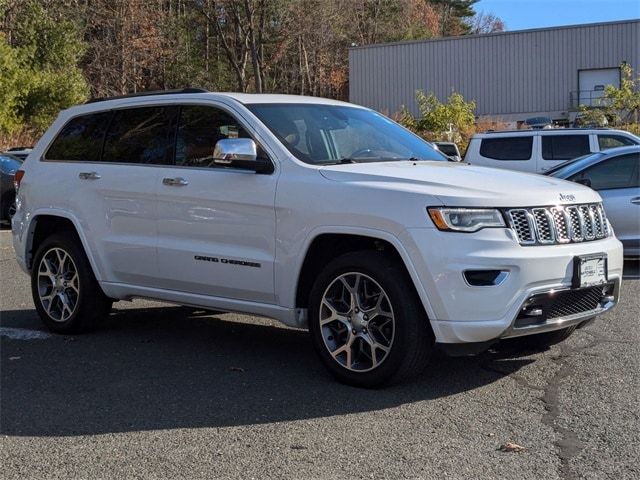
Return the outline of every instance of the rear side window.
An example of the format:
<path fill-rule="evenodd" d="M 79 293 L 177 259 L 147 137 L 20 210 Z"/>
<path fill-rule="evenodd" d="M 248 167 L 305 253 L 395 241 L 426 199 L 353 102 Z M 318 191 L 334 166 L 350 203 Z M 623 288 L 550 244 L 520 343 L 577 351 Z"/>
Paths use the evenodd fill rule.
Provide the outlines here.
<path fill-rule="evenodd" d="M 635 145 L 636 143 L 632 140 L 626 137 L 620 135 L 606 134 L 598 134 L 598 141 L 600 150 L 604 150 L 624 146 Z"/>
<path fill-rule="evenodd" d="M 589 135 L 583 134 L 581 135 L 550 135 L 542 136 L 542 158 L 546 160 L 569 160 L 590 153 L 589 140 Z"/>
<path fill-rule="evenodd" d="M 173 160 L 175 137 L 175 129 L 179 108 L 174 106 L 163 106 L 161 107 L 150 107 L 116 110 L 112 120 L 104 142 L 103 161 L 108 162 L 113 162 L 143 164 L 171 164 Z"/>
<path fill-rule="evenodd" d="M 521 137 L 484 138 L 481 140 L 480 155 L 484 157 L 499 160 L 528 160 L 531 158 L 533 141 L 533 136 L 525 136 Z"/>
<path fill-rule="evenodd" d="M 175 164 L 181 166 L 189 166 L 202 167 L 215 166 L 213 162 L 213 154 L 216 143 L 222 139 L 249 138 L 248 134 L 240 124 L 230 115 L 224 111 L 213 107 L 205 106 L 183 106 L 181 110 L 176 143 L 176 157 Z"/>
<path fill-rule="evenodd" d="M 59 133 L 46 153 L 44 157 L 48 160 L 77 161 L 99 161 L 104 137 L 112 113 L 108 111 L 76 117 L 69 121 Z"/>
<path fill-rule="evenodd" d="M 574 181 L 584 179 L 589 179 L 594 190 L 633 188 L 640 187 L 639 175 L 640 165 L 640 154 L 636 153 L 616 157 L 603 161 L 569 178 Z"/>

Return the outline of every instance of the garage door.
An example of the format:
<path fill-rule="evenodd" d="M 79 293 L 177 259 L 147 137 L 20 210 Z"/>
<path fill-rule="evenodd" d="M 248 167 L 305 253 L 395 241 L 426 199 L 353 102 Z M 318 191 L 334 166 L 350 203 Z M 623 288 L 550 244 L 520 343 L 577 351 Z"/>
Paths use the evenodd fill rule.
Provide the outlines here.
<path fill-rule="evenodd" d="M 579 71 L 579 78 L 580 104 L 590 106 L 597 106 L 601 104 L 599 99 L 603 96 L 606 85 L 612 85 L 619 88 L 620 82 L 620 73 L 619 68 L 608 68 L 606 69 L 597 69 L 583 70 Z"/>

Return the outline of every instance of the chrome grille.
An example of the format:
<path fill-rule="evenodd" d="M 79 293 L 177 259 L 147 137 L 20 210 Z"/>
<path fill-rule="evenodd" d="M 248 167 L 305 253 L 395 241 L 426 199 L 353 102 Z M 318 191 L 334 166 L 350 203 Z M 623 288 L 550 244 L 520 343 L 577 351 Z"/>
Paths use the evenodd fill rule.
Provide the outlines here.
<path fill-rule="evenodd" d="M 608 237 L 610 233 L 606 215 L 601 204 L 583 204 L 580 205 L 510 209 L 506 211 L 510 226 L 516 233 L 519 243 L 523 245 L 542 245 L 589 241 Z"/>
<path fill-rule="evenodd" d="M 571 206 L 566 208 L 567 213 L 568 211 L 572 231 L 573 235 L 572 240 L 576 242 L 580 242 L 584 240 L 583 233 L 584 226 L 584 222 L 580 215 L 578 208 L 579 207 Z"/>
<path fill-rule="evenodd" d="M 511 227 L 515 230 L 521 244 L 535 244 L 536 241 L 533 230 L 533 223 L 531 215 L 524 209 L 514 209 L 509 211 Z"/>

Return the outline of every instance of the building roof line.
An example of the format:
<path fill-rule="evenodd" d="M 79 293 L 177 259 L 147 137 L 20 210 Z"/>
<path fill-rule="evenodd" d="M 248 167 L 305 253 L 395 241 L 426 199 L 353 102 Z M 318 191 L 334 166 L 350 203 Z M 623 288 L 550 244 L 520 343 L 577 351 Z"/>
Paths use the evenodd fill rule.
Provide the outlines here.
<path fill-rule="evenodd" d="M 509 35 L 529 33 L 544 31 L 566 30 L 573 29 L 595 27 L 621 24 L 634 23 L 640 24 L 640 18 L 636 19 L 630 19 L 614 21 L 590 23 L 549 27 L 544 27 L 528 29 L 508 31 L 490 33 L 431 38 L 432 39 L 412 40 L 399 41 L 393 42 L 372 44 L 360 46 L 354 46 L 349 48 L 350 51 L 354 51 L 375 48 L 390 47 L 404 45 L 421 44 L 425 43 L 451 41 Z"/>

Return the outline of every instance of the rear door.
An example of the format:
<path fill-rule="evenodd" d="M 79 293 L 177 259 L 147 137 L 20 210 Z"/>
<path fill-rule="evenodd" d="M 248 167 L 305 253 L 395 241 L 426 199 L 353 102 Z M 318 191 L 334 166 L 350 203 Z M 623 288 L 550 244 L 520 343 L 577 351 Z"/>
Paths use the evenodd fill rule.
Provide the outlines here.
<path fill-rule="evenodd" d="M 574 181 L 587 178 L 591 183 L 591 187 L 601 195 L 606 213 L 617 237 L 622 241 L 626 248 L 632 247 L 640 248 L 640 152 L 612 157 L 600 162 L 569 178 Z"/>
<path fill-rule="evenodd" d="M 592 150 L 590 142 L 590 135 L 586 133 L 576 133 L 570 134 L 553 132 L 553 133 L 540 134 L 541 154 L 538 159 L 537 171 L 540 173 L 544 172 L 567 161 L 590 153 Z"/>
<path fill-rule="evenodd" d="M 59 206 L 77 217 L 97 264 L 99 279 L 109 282 L 152 286 L 157 275 L 155 196 L 156 178 L 159 173 L 153 165 L 165 162 L 173 144 L 166 135 L 170 130 L 170 111 L 161 108 L 108 111 L 76 117 L 67 123 L 45 154 L 45 165 L 64 170 L 64 175 L 55 175 L 57 182 L 48 182 L 53 198 L 64 198 Z"/>
<path fill-rule="evenodd" d="M 160 177 L 156 178 L 158 205 L 158 263 L 162 282 L 161 287 L 169 290 L 263 303 L 274 303 L 275 211 L 276 174 L 257 174 L 251 171 L 216 166 L 211 159 L 215 145 L 219 139 L 251 136 L 231 111 L 208 105 L 183 105 L 181 109 L 177 131 L 175 164 L 162 168 Z"/>

